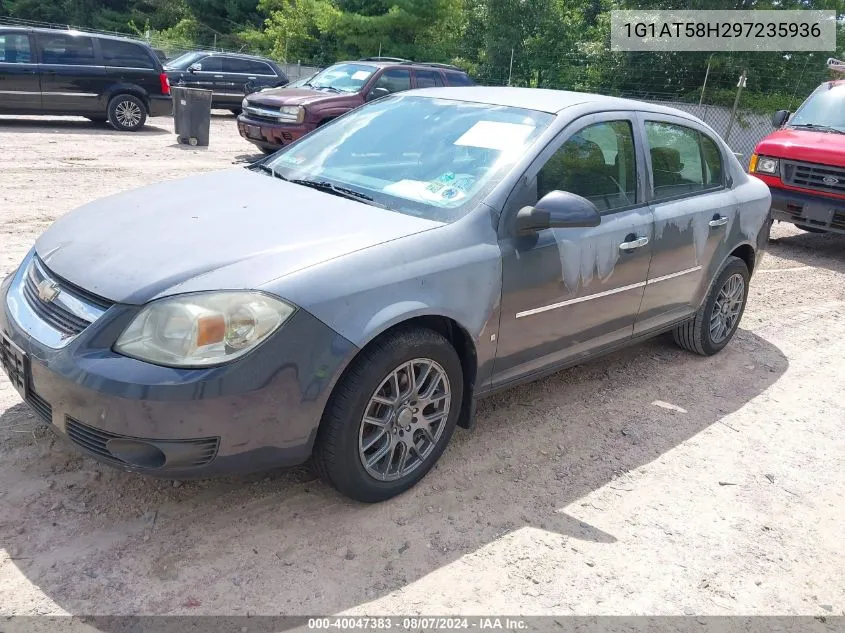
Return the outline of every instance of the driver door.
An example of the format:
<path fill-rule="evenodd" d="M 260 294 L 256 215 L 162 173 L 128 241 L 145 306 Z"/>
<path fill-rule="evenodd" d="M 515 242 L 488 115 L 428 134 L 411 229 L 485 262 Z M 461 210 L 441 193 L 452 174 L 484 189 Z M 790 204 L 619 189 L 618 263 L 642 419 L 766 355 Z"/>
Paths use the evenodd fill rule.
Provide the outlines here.
<path fill-rule="evenodd" d="M 653 237 L 653 218 L 642 189 L 645 165 L 643 143 L 635 113 L 615 112 L 589 115 L 573 122 L 541 153 L 515 189 L 505 206 L 499 234 L 503 268 L 501 316 L 493 381 L 494 388 L 554 366 L 570 362 L 631 338 L 648 276 Z M 530 237 L 514 237 L 508 233 L 509 220 L 522 206 L 533 206 L 552 190 L 568 191 L 585 197 L 595 204 L 602 216 L 599 226 L 588 228 L 554 228 L 542 230 Z"/>

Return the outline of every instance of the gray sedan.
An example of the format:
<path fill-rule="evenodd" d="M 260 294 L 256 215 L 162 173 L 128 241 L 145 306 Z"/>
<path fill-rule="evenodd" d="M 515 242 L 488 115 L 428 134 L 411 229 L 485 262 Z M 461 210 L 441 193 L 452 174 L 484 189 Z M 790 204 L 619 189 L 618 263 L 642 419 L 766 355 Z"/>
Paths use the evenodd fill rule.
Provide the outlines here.
<path fill-rule="evenodd" d="M 478 398 L 664 332 L 672 332 L 679 346 L 701 355 L 715 354 L 730 341 L 744 312 L 750 279 L 768 239 L 770 194 L 764 183 L 747 175 L 723 141 L 703 122 L 675 109 L 589 94 L 513 88 L 469 87 L 408 91 L 360 107 L 255 165 L 160 184 L 93 202 L 61 218 L 41 236 L 15 273 L 0 285 L 0 358 L 12 382 L 37 415 L 88 455 L 118 467 L 176 479 L 299 464 L 310 458 L 325 480 L 354 499 L 371 502 L 387 499 L 415 485 L 440 458 L 456 426 L 471 428 Z"/>

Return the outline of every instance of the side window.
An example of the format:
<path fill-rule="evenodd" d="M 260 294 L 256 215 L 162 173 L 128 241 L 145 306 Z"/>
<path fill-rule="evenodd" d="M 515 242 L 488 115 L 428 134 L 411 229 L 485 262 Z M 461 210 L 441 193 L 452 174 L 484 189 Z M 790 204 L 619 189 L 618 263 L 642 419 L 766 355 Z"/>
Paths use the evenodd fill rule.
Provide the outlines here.
<path fill-rule="evenodd" d="M 656 199 L 664 199 L 697 192 L 721 186 L 723 168 L 720 154 L 718 148 L 712 140 L 702 135 L 696 130 L 682 126 L 663 122 L 647 121 L 645 126 L 652 166 L 652 178 Z"/>
<path fill-rule="evenodd" d="M 537 178 L 537 196 L 538 200 L 551 191 L 557 190 L 570 192 L 588 198 L 602 213 L 635 204 L 637 197 L 636 167 L 632 127 L 630 121 L 612 121 L 593 124 L 577 132 L 566 141 L 539 171 Z"/>
<path fill-rule="evenodd" d="M 218 56 L 208 56 L 196 61 L 197 64 L 201 65 L 201 72 L 222 72 L 222 58 Z"/>
<path fill-rule="evenodd" d="M 75 65 L 96 65 L 96 60 L 92 38 L 88 37 L 59 34 L 39 34 L 38 37 L 41 53 L 42 64 Z"/>
<path fill-rule="evenodd" d="M 247 73 L 256 75 L 271 76 L 276 76 L 275 72 L 268 64 L 259 61 L 247 60 Z"/>
<path fill-rule="evenodd" d="M 415 70 L 416 84 L 417 88 L 438 87 L 443 86 L 443 82 L 440 76 L 439 72 L 424 70 Z"/>
<path fill-rule="evenodd" d="M 410 71 L 406 69 L 387 69 L 379 78 L 376 82 L 373 88 L 385 88 L 391 93 L 403 91 L 410 89 Z"/>
<path fill-rule="evenodd" d="M 101 49 L 105 65 L 115 67 L 120 67 L 154 69 L 155 65 L 151 56 L 144 47 L 133 43 L 114 40 L 102 39 L 100 41 Z"/>
<path fill-rule="evenodd" d="M 451 72 L 446 72 L 445 74 L 448 86 L 470 86 L 475 85 L 473 81 L 466 74 Z"/>
<path fill-rule="evenodd" d="M 221 64 L 222 72 L 232 73 L 247 74 L 251 72 L 250 70 L 249 61 L 241 58 L 223 57 L 218 58 Z"/>
<path fill-rule="evenodd" d="M 7 34 L 0 34 L 0 62 L 9 63 L 32 63 L 32 59 L 29 36 L 25 34 L 5 33 Z"/>

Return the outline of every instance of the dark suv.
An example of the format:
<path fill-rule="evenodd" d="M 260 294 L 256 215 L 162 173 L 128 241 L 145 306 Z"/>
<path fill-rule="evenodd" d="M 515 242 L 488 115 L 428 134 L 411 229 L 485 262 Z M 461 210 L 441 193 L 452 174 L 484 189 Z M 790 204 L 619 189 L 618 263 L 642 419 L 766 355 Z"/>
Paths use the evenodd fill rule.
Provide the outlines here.
<path fill-rule="evenodd" d="M 268 153 L 289 144 L 323 124 L 365 103 L 393 93 L 416 88 L 448 86 L 470 86 L 475 84 L 465 72 L 454 66 L 431 63 L 418 63 L 400 59 L 379 57 L 337 63 L 318 73 L 299 88 L 267 90 L 248 95 L 243 101 L 243 112 L 237 121 L 240 135 Z"/>
<path fill-rule="evenodd" d="M 169 82 L 160 61 L 150 46 L 136 40 L 72 31 L 4 26 L 0 24 L 0 114 L 79 115 L 97 122 L 110 122 L 117 130 L 136 131 L 144 125 L 148 116 L 165 116 L 173 113 Z"/>
<path fill-rule="evenodd" d="M 229 109 L 237 115 L 241 110 L 241 104 L 245 94 L 269 87 L 279 87 L 288 83 L 288 77 L 274 61 L 265 58 L 243 54 L 195 51 L 187 53 L 165 63 L 165 69 L 172 84 L 212 90 L 212 107 Z"/>

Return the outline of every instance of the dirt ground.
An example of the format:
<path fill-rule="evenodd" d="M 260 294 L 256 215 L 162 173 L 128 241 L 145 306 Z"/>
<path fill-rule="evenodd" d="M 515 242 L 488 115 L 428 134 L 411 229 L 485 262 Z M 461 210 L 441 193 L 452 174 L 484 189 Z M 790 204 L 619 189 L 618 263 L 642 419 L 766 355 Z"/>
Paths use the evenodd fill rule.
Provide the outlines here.
<path fill-rule="evenodd" d="M 121 473 L 79 455 L 38 424 L 4 377 L 0 377 L 0 615 L 67 614 L 585 614 L 842 614 L 845 605 L 845 389 L 845 237 L 811 235 L 787 225 L 775 225 L 769 252 L 753 280 L 748 307 L 735 340 L 717 357 L 703 359 L 678 350 L 661 338 L 484 401 L 474 431 L 458 430 L 442 461 L 415 490 L 382 505 L 366 506 L 347 501 L 302 469 L 245 478 L 180 483 Z M 257 155 L 237 134 L 231 115 L 214 117 L 210 149 L 177 146 L 170 119 L 156 119 L 146 132 L 122 135 L 81 120 L 0 119 L 0 277 L 12 271 L 39 233 L 61 215 L 90 200 L 157 181 L 231 166 Z"/>

